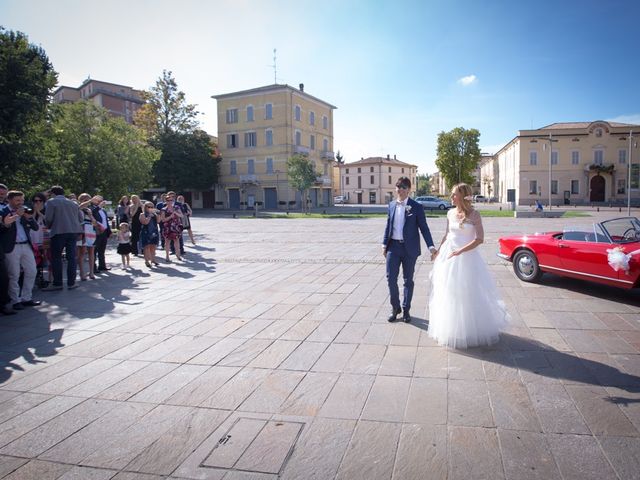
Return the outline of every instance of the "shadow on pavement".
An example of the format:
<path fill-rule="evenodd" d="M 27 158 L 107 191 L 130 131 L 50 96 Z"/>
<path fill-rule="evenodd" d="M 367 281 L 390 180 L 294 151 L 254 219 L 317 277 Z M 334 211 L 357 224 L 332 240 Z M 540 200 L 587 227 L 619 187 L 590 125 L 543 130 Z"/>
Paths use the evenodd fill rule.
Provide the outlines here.
<path fill-rule="evenodd" d="M 600 299 L 608 300 L 632 306 L 640 307 L 640 291 L 637 289 L 629 290 L 587 281 L 558 276 L 551 274 L 545 273 L 539 283 L 547 287 L 556 288 L 570 291 L 575 293 Z"/>

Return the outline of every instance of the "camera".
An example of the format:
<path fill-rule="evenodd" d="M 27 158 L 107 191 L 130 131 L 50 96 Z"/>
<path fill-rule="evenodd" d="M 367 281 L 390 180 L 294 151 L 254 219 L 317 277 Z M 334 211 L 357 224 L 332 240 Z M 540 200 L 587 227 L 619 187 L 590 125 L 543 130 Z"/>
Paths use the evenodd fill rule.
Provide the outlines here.
<path fill-rule="evenodd" d="M 23 209 L 25 214 L 33 214 L 34 212 L 32 208 L 28 207 L 25 206 Z"/>

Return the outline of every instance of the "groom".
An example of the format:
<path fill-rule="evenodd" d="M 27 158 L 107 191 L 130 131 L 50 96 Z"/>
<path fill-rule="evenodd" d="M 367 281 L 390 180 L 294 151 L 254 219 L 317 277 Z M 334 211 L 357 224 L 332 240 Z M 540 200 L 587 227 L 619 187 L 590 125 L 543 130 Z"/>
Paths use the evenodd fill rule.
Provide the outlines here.
<path fill-rule="evenodd" d="M 386 259 L 386 270 L 392 310 L 388 318 L 388 322 L 395 322 L 398 314 L 402 313 L 402 320 L 408 324 L 411 320 L 410 311 L 414 285 L 413 275 L 417 258 L 421 253 L 419 232 L 421 233 L 431 253 L 431 261 L 438 255 L 427 224 L 423 207 L 408 196 L 412 184 L 408 177 L 400 177 L 396 184 L 396 194 L 397 200 L 390 202 L 388 209 L 388 216 L 382 246 L 384 255 Z M 401 310 L 398 285 L 398 278 L 400 266 L 402 264 L 404 287 L 402 310 Z"/>

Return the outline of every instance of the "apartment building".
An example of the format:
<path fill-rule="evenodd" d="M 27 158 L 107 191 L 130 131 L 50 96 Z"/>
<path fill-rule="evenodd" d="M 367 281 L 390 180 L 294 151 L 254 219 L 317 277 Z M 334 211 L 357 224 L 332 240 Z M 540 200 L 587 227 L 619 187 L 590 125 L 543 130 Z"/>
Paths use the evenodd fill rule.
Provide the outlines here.
<path fill-rule="evenodd" d="M 537 199 L 546 204 L 551 196 L 551 205 L 601 203 L 626 203 L 629 187 L 632 200 L 636 203 L 640 200 L 640 161 L 637 140 L 628 141 L 631 134 L 634 139 L 640 138 L 640 125 L 602 121 L 586 122 L 556 123 L 535 130 L 520 130 L 518 135 L 495 154 L 493 160 L 487 159 L 481 167 L 482 173 L 481 184 L 491 184 L 495 197 L 501 202 L 513 202 L 517 205 L 532 205 Z M 629 172 L 631 176 L 630 186 L 628 180 Z"/>
<path fill-rule="evenodd" d="M 386 157 L 375 157 L 363 158 L 358 161 L 339 165 L 340 171 L 340 194 L 347 197 L 346 203 L 355 204 L 386 204 L 394 198 L 395 192 L 395 184 L 400 177 L 405 176 L 411 180 L 412 186 L 410 195 L 415 197 L 417 166 L 400 161 L 394 156 L 387 155 Z"/>
<path fill-rule="evenodd" d="M 101 81 L 95 80 L 88 78 L 78 87 L 61 86 L 57 88 L 53 95 L 53 101 L 56 103 L 72 103 L 81 100 L 86 100 L 91 101 L 95 104 L 108 110 L 111 115 L 122 118 L 128 123 L 133 123 L 133 118 L 136 111 L 145 103 L 142 97 L 142 92 L 127 86 Z"/>
<path fill-rule="evenodd" d="M 318 174 L 316 181 L 309 192 L 310 205 L 314 207 L 331 205 L 333 194 L 333 111 L 336 107 L 305 92 L 303 83 L 297 89 L 288 85 L 275 84 L 267 86 L 212 96 L 217 102 L 219 149 L 222 159 L 219 182 L 216 192 L 216 204 L 233 209 L 253 208 L 257 203 L 268 209 L 300 208 L 303 201 L 299 191 L 294 190 L 289 183 L 286 162 L 293 154 L 303 154 L 313 163 Z"/>

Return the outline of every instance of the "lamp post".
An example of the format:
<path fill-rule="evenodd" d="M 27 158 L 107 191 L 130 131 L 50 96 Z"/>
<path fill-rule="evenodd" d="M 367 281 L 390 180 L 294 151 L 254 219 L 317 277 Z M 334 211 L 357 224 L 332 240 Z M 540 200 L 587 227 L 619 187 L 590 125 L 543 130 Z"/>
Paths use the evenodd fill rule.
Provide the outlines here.
<path fill-rule="evenodd" d="M 627 192 L 627 215 L 631 217 L 631 176 L 632 158 L 633 136 L 633 130 L 630 130 L 629 136 L 628 159 L 628 169 Z"/>

